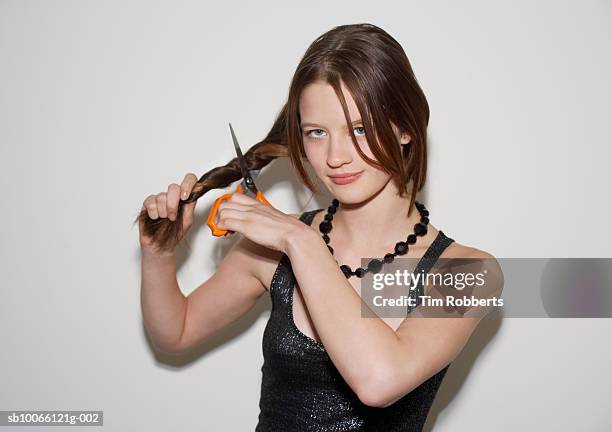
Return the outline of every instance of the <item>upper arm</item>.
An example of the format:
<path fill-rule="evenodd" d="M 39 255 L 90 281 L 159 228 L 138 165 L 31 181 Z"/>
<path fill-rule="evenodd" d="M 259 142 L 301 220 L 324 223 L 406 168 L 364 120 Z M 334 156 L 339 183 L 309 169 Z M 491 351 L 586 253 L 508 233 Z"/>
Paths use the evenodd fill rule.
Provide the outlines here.
<path fill-rule="evenodd" d="M 218 267 L 214 274 L 205 281 L 187 296 L 187 306 L 183 331 L 180 339 L 178 351 L 183 351 L 196 345 L 212 334 L 238 319 L 251 309 L 263 293 L 268 291 L 259 277 L 258 268 L 262 258 L 263 248 L 242 235 L 239 240 L 232 246 Z"/>
<path fill-rule="evenodd" d="M 267 288 L 262 281 L 262 273 L 261 269 L 264 261 L 269 260 L 276 263 L 280 258 L 279 253 L 262 246 L 241 235 L 240 239 L 232 246 L 213 275 L 187 296 L 187 306 L 183 330 L 177 351 L 183 351 L 201 343 L 204 339 L 237 320 L 249 311 L 257 302 L 261 295 L 267 292 Z M 299 215 L 291 214 L 298 219 Z"/>
<path fill-rule="evenodd" d="M 439 317 L 439 313 L 434 317 L 407 317 L 396 330 L 399 346 L 398 352 L 388 368 L 391 372 L 384 385 L 382 406 L 388 406 L 408 393 L 441 370 L 455 359 L 461 351 L 479 322 L 486 313 L 480 312 L 471 316 Z M 494 272 L 486 282 L 496 286 L 492 290 L 497 296 L 501 291 L 500 279 L 501 273 L 501 268 L 493 256 L 486 252 L 471 248 L 464 248 L 456 258 L 483 258 L 489 274 Z M 418 306 L 413 312 L 418 312 L 422 306 Z"/>

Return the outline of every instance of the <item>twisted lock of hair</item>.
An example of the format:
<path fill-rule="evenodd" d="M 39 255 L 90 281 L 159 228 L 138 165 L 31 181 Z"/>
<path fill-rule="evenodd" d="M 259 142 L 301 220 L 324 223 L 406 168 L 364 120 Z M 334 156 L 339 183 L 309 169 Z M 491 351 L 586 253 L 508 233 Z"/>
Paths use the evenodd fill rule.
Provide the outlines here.
<path fill-rule="evenodd" d="M 170 251 L 179 243 L 183 221 L 183 209 L 185 204 L 195 201 L 212 189 L 224 188 L 241 179 L 242 175 L 237 157 L 235 157 L 225 165 L 211 169 L 200 177 L 187 198 L 179 201 L 176 218 L 173 222 L 167 218 L 150 219 L 146 209 L 141 210 L 134 223 L 142 223 L 144 234 L 151 238 L 156 248 L 165 252 Z M 286 104 L 275 121 L 271 129 L 263 140 L 254 145 L 243 154 L 249 171 L 263 168 L 273 160 L 279 157 L 289 157 L 285 134 L 285 120 Z"/>

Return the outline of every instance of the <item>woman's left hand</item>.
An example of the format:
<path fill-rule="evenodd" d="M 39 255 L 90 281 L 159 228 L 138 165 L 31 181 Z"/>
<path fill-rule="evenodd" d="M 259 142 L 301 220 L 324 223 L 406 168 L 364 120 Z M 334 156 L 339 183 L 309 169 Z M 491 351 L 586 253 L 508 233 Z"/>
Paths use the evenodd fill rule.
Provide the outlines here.
<path fill-rule="evenodd" d="M 231 198 L 222 201 L 217 212 L 217 228 L 241 233 L 250 240 L 271 249 L 286 253 L 288 245 L 297 237 L 309 231 L 314 231 L 310 226 L 297 219 L 242 193 L 233 193 Z"/>

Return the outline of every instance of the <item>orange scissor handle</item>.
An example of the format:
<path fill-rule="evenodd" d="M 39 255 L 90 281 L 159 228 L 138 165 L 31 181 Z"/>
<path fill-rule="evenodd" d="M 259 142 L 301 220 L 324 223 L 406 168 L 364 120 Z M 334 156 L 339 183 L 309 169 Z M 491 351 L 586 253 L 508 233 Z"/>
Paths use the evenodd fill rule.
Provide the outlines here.
<path fill-rule="evenodd" d="M 215 220 L 216 215 L 219 207 L 222 201 L 231 198 L 232 193 L 227 193 L 216 199 L 213 205 L 209 214 L 207 223 L 211 230 L 213 236 L 226 236 L 233 233 L 234 231 L 217 228 Z M 255 199 L 267 205 L 272 206 L 265 197 L 260 191 L 257 191 Z M 244 193 L 241 182 L 234 193 Z"/>

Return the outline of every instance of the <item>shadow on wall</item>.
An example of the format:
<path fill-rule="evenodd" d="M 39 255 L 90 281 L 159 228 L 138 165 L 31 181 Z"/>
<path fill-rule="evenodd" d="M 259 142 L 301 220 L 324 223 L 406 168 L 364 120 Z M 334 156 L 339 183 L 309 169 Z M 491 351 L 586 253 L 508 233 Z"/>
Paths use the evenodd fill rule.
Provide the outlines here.
<path fill-rule="evenodd" d="M 438 392 L 423 428 L 423 432 L 428 432 L 432 431 L 438 416 L 450 403 L 457 395 L 460 391 L 478 357 L 484 348 L 495 336 L 501 327 L 503 318 L 503 311 L 492 311 L 490 315 L 480 321 L 464 348 L 452 363 L 447 372 L 441 384 Z M 491 388 L 491 397 L 496 389 Z M 484 397 L 489 397 L 489 395 L 484 395 Z"/>

